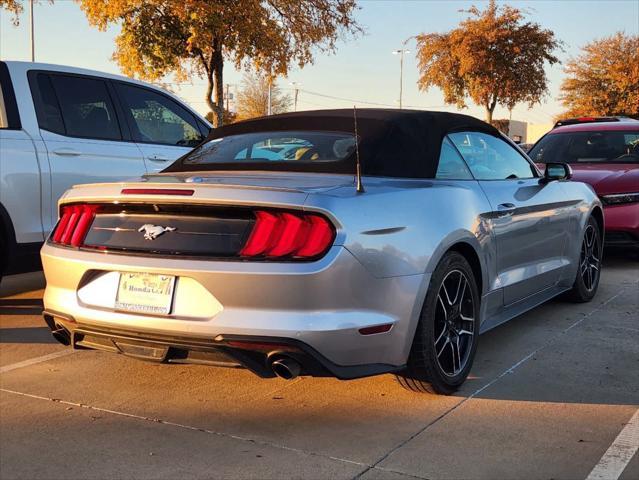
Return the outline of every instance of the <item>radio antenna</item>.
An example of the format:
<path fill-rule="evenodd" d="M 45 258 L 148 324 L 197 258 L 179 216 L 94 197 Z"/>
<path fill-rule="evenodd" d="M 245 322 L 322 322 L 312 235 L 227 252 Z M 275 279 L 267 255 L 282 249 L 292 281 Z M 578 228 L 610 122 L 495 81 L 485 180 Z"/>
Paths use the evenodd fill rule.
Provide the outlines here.
<path fill-rule="evenodd" d="M 361 160 L 360 162 L 359 145 L 358 131 L 357 124 L 357 116 L 356 107 L 355 104 L 353 108 L 354 116 L 354 128 L 355 142 L 356 164 L 356 174 L 355 178 L 356 184 L 356 193 L 364 193 L 365 191 L 362 183 Z"/>

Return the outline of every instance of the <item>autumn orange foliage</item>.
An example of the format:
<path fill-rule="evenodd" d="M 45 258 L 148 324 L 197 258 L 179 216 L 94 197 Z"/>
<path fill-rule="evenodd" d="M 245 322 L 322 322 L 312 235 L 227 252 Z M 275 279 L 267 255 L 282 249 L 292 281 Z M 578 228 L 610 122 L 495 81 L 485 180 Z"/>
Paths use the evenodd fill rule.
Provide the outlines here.
<path fill-rule="evenodd" d="M 467 11 L 471 15 L 456 28 L 446 33 L 428 33 L 417 36 L 420 77 L 417 84 L 422 91 L 436 85 L 442 90 L 446 103 L 454 104 L 461 108 L 466 107 L 466 100 L 469 96 L 475 104 L 483 106 L 486 111 L 486 120 L 490 122 L 495 108 L 499 104 L 511 110 L 517 103 L 526 103 L 531 106 L 539 102 L 547 92 L 547 78 L 544 69 L 545 64 L 555 64 L 560 60 L 552 53 L 561 46 L 553 32 L 525 19 L 522 11 L 507 5 L 499 6 L 492 0 L 483 12 L 474 6 Z"/>
<path fill-rule="evenodd" d="M 626 35 L 620 32 L 615 35 L 591 42 L 584 47 L 581 54 L 567 63 L 565 70 L 567 76 L 562 83 L 560 99 L 566 109 L 563 117 L 593 116 L 639 115 L 639 35 Z"/>

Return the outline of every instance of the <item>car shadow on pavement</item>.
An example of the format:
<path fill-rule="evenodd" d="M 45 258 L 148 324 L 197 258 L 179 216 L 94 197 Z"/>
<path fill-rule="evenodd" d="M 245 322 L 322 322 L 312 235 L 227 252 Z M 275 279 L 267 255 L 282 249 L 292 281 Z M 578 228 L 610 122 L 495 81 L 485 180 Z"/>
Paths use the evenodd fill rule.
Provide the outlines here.
<path fill-rule="evenodd" d="M 7 299 L 0 299 L 0 315 L 41 315 L 43 308 L 43 303 L 42 299 L 36 299 L 11 298 Z"/>
<path fill-rule="evenodd" d="M 56 344 L 57 342 L 51 335 L 49 328 L 45 327 L 28 327 L 26 328 L 4 328 L 0 329 L 0 344 Z"/>

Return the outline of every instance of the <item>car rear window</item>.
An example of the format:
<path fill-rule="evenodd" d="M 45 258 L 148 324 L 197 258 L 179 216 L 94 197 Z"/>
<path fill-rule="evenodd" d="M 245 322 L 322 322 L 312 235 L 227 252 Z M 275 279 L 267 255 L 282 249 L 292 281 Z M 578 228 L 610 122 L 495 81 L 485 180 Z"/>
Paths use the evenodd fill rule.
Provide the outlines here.
<path fill-rule="evenodd" d="M 183 164 L 229 164 L 287 162 L 333 162 L 343 160 L 350 156 L 355 150 L 355 138 L 352 134 L 335 132 L 311 131 L 280 131 L 239 134 L 210 140 L 194 150 L 183 159 Z"/>
<path fill-rule="evenodd" d="M 592 131 L 588 132 L 581 132 L 559 133 L 546 135 L 530 150 L 529 155 L 535 162 L 542 163 L 554 162 L 575 163 L 639 163 L 639 131 Z"/>

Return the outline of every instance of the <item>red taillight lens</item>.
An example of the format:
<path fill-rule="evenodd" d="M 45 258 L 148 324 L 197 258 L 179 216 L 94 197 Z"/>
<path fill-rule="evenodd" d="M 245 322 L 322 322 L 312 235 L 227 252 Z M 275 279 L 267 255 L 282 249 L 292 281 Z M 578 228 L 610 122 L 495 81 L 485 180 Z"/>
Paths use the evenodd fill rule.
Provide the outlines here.
<path fill-rule="evenodd" d="M 307 216 L 307 220 L 310 224 L 308 235 L 303 245 L 296 253 L 297 256 L 304 257 L 313 257 L 321 253 L 332 243 L 334 235 L 332 227 L 326 219 L 320 216 L 314 215 Z"/>
<path fill-rule="evenodd" d="M 240 255 L 246 257 L 264 256 L 270 258 L 276 258 L 289 257 L 302 259 L 315 257 L 325 252 L 334 240 L 335 232 L 331 223 L 320 215 L 286 212 L 277 213 L 264 211 L 255 211 L 256 220 L 252 231 Z"/>
<path fill-rule="evenodd" d="M 76 205 L 72 206 L 63 207 L 61 211 L 61 217 L 50 239 L 55 243 L 77 247 L 82 244 L 95 217 L 98 206 L 90 205 Z"/>
<path fill-rule="evenodd" d="M 263 254 L 269 246 L 274 233 L 276 231 L 279 220 L 278 215 L 263 211 L 256 211 L 256 221 L 252 231 L 246 244 L 240 253 L 243 256 L 255 256 Z"/>

